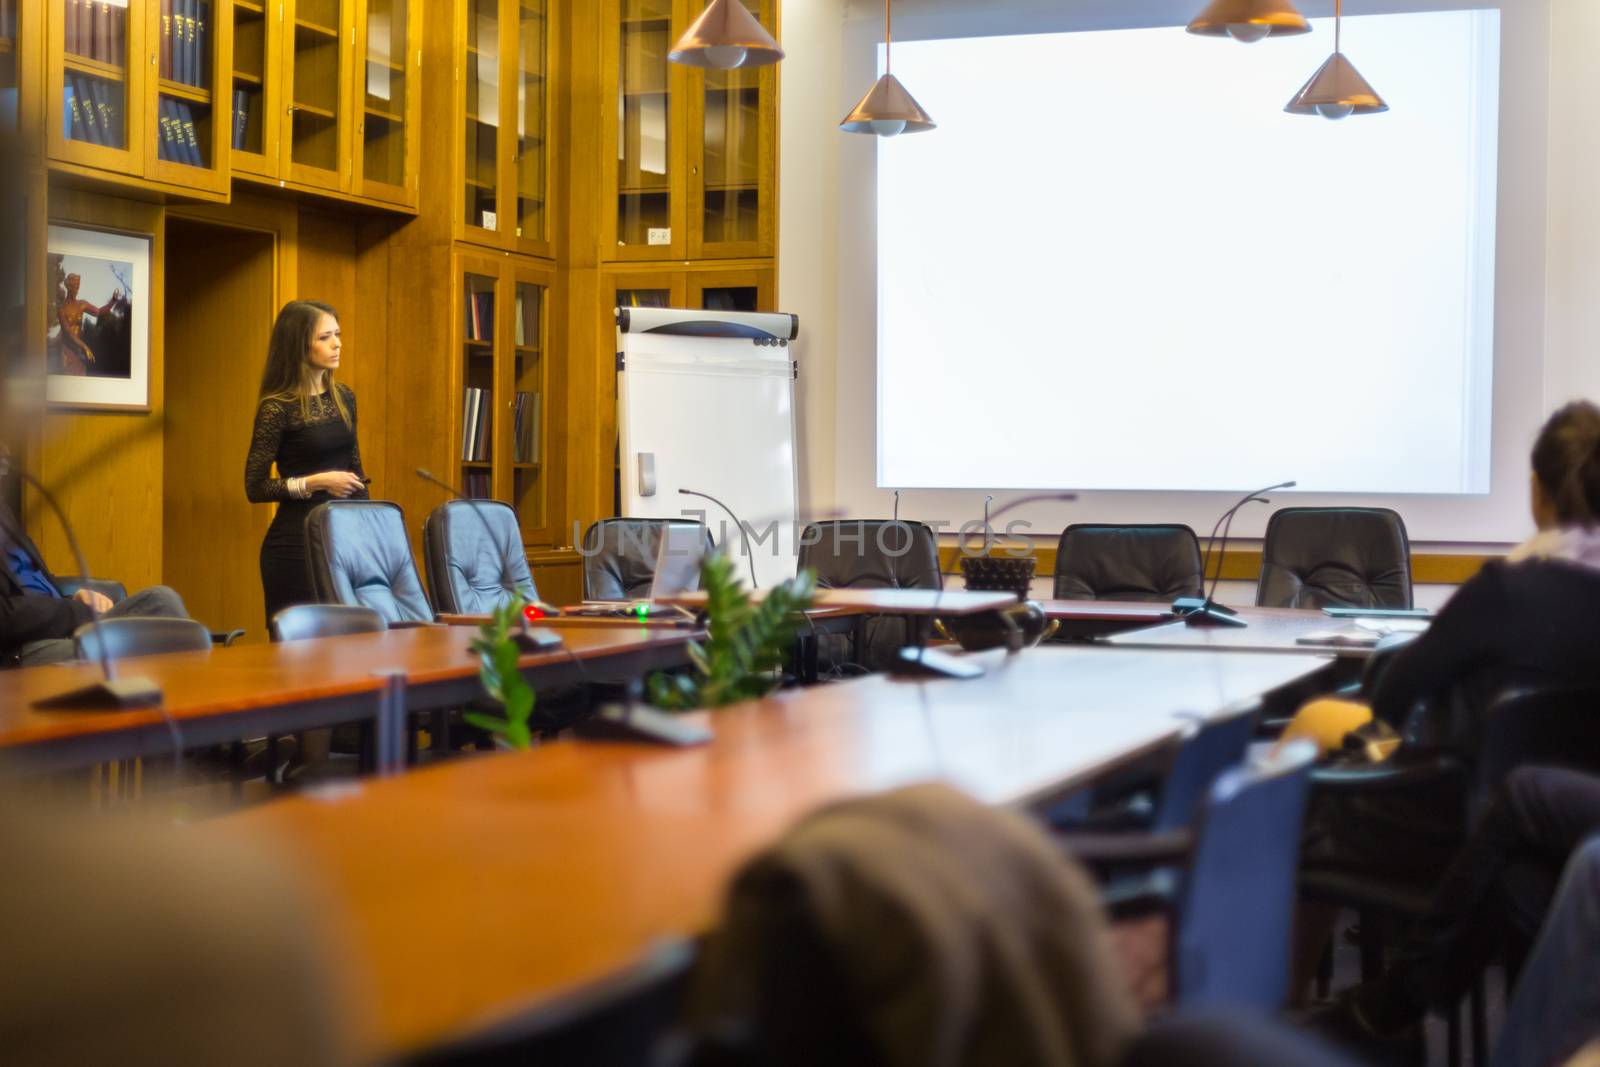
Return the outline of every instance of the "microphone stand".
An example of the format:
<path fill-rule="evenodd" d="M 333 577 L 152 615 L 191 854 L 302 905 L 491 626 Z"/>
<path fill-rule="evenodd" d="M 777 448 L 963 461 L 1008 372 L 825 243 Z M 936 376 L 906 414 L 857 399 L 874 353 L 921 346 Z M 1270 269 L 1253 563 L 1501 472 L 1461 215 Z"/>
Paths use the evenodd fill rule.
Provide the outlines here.
<path fill-rule="evenodd" d="M 956 657 L 941 651 L 925 647 L 925 632 L 919 625 L 915 643 L 902 648 L 890 665 L 889 672 L 897 675 L 928 676 L 968 679 L 980 677 L 986 672 L 981 666 L 967 658 Z M 1025 504 L 1047 500 L 1071 502 L 1077 500 L 1077 494 L 1070 492 L 1029 494 L 1013 500 L 994 513 L 993 518 L 997 518 Z M 936 622 L 944 590 L 944 580 L 941 572 L 938 591 L 928 614 Z M 992 499 L 992 495 L 985 498 L 984 528 L 986 547 L 991 529 L 988 506 Z M 958 549 L 965 551 L 964 535 L 958 543 Z M 1007 619 L 1008 623 L 1015 628 L 1014 621 Z M 936 543 L 936 566 L 938 562 Z"/>
<path fill-rule="evenodd" d="M 749 551 L 748 542 L 748 537 L 745 527 L 728 505 L 707 493 L 679 487 L 679 494 L 700 497 L 711 501 L 723 510 L 735 523 L 740 532 L 741 544 L 748 561 L 752 585 L 752 589 L 758 588 L 759 584 L 757 580 L 753 554 Z"/>
<path fill-rule="evenodd" d="M 1172 606 L 1175 613 L 1184 619 L 1187 625 L 1196 627 L 1219 626 L 1241 628 L 1249 625 L 1237 616 L 1237 611 L 1215 602 L 1215 595 L 1223 567 L 1226 547 L 1231 531 L 1231 523 L 1237 512 L 1250 502 L 1271 503 L 1262 493 L 1294 487 L 1297 483 L 1291 480 L 1253 491 L 1242 498 L 1220 516 L 1208 537 L 1207 551 L 1202 566 L 1202 584 L 1209 570 L 1213 547 L 1217 549 L 1218 564 L 1208 592 L 1202 597 L 1182 597 L 1175 600 Z M 1222 532 L 1220 547 L 1216 542 L 1219 528 Z"/>
<path fill-rule="evenodd" d="M 527 616 L 523 615 L 522 628 L 510 636 L 520 650 L 532 652 L 562 648 L 565 642 L 558 634 L 547 628 L 533 628 L 529 626 Z M 464 501 L 483 528 L 491 544 L 501 548 L 491 525 L 483 513 L 481 504 L 476 500 L 467 496 L 426 469 L 420 467 L 415 470 L 417 476 L 443 489 L 457 499 Z M 534 600 L 534 604 L 545 614 L 559 614 L 558 610 Z M 516 589 L 505 585 L 502 578 L 502 588 L 516 595 Z"/>
<path fill-rule="evenodd" d="M 93 629 L 102 681 L 35 702 L 35 707 L 58 708 L 85 707 L 95 709 L 114 709 L 157 706 L 162 702 L 162 690 L 153 680 L 143 677 L 117 677 L 109 652 L 100 634 L 98 613 L 93 613 L 88 624 Z M 78 576 L 87 589 L 89 578 L 88 567 L 71 523 L 52 493 L 35 477 L 19 467 L 15 472 L 36 490 L 61 523 L 78 569 Z"/>

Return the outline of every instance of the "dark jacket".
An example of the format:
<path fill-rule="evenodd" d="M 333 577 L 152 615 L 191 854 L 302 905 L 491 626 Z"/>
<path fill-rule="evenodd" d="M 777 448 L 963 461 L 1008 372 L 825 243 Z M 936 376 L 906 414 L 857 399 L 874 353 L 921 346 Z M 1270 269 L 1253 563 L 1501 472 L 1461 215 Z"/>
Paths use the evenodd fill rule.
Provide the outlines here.
<path fill-rule="evenodd" d="M 93 612 L 86 604 L 68 597 L 56 598 L 27 593 L 19 582 L 6 552 L 0 549 L 0 656 L 9 661 L 23 644 L 40 640 L 69 638 L 77 627 L 91 620 Z M 0 501 L 0 534 L 6 549 L 12 544 L 20 545 L 32 558 L 41 571 L 55 582 L 36 547 L 5 504 Z"/>
<path fill-rule="evenodd" d="M 1400 730 L 1410 744 L 1475 754 L 1481 741 L 1484 714 L 1497 693 L 1519 687 L 1600 685 L 1600 568 L 1564 559 L 1529 559 L 1519 563 L 1492 561 L 1454 594 L 1424 634 L 1394 654 L 1372 680 L 1367 692 L 1375 716 Z"/>

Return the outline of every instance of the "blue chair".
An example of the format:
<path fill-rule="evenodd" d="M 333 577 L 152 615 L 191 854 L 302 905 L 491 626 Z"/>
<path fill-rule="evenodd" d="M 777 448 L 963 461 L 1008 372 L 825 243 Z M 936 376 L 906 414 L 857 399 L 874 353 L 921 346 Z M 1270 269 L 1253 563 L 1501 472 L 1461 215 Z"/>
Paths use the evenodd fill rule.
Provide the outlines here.
<path fill-rule="evenodd" d="M 317 505 L 307 515 L 305 529 L 308 565 L 313 591 L 319 603 L 366 606 L 378 612 L 390 627 L 433 623 L 434 615 L 412 556 L 401 509 L 393 502 L 370 500 L 334 500 Z"/>
<path fill-rule="evenodd" d="M 486 614 L 515 595 L 534 602 L 539 596 L 527 562 L 522 535 L 514 509 L 503 501 L 453 500 L 436 507 L 424 523 L 424 559 L 433 602 L 439 612 L 449 614 Z"/>
<path fill-rule="evenodd" d="M 386 631 L 388 627 L 382 615 L 370 608 L 354 605 L 332 604 L 306 604 L 291 606 L 276 613 L 271 620 L 271 636 L 273 641 L 286 641 Z"/>
<path fill-rule="evenodd" d="M 1310 772 L 1318 753 L 1315 745 L 1297 740 L 1249 764 L 1226 771 L 1210 788 L 1196 816 L 1192 835 L 1146 834 L 1148 874 L 1110 884 L 1105 891 L 1108 908 L 1118 917 L 1163 912 L 1169 917 L 1169 984 L 1177 1007 L 1225 1008 L 1272 1012 L 1280 1008 L 1287 994 L 1299 848 Z M 1129 846 L 1119 860 L 1132 862 L 1134 849 Z"/>

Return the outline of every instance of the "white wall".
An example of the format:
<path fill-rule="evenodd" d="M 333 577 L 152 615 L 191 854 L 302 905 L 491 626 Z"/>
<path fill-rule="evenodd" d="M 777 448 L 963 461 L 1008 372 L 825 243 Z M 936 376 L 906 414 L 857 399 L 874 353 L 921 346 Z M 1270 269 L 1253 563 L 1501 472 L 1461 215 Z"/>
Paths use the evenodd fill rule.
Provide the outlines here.
<path fill-rule="evenodd" d="M 874 311 L 870 271 L 863 273 L 859 262 L 873 240 L 872 139 L 839 132 L 836 123 L 871 82 L 874 44 L 881 38 L 881 7 L 856 0 L 786 0 L 783 12 L 784 61 L 781 103 L 780 305 L 801 316 L 802 506 L 816 513 L 843 506 L 855 513 L 890 511 L 890 493 L 873 489 L 875 430 L 873 425 Z M 1528 392 L 1540 413 L 1575 395 L 1600 396 L 1600 190 L 1600 135 L 1590 111 L 1600 80 L 1592 57 L 1600 47 L 1600 4 L 1592 0 L 1515 0 L 1501 5 L 1505 22 L 1501 149 L 1501 249 L 1496 323 L 1497 373 L 1542 386 Z M 1039 17 L 1068 18 L 1078 27 L 1180 22 L 1196 4 L 1179 0 L 992 0 L 981 8 L 994 28 L 1039 28 Z M 896 6 L 897 34 L 933 33 L 955 20 L 970 20 L 975 6 L 950 0 L 904 0 Z M 1496 427 L 1517 470 L 1495 472 L 1500 484 L 1522 483 L 1529 427 Z M 1376 10 L 1486 6 L 1482 0 L 1357 1 L 1346 5 L 1352 14 Z M 909 493 L 903 513 L 965 518 L 981 501 L 913 499 Z M 1041 530 L 1085 518 L 1082 505 L 1044 506 L 1030 516 Z M 1415 540 L 1435 548 L 1484 549 L 1451 529 L 1431 529 Z M 1519 495 L 1500 525 L 1520 530 L 1523 505 Z M 1167 510 L 1193 505 L 1192 494 L 1170 494 Z M 1258 532 L 1267 508 L 1241 523 L 1247 534 Z M 1332 4 L 1307 2 L 1300 5 L 1310 15 L 1326 15 Z M 1038 399 L 1035 414 L 1048 417 L 1049 398 Z M 1122 508 L 1130 522 L 1145 518 L 1136 509 Z M 1164 510 L 1157 498 L 1150 519 Z"/>

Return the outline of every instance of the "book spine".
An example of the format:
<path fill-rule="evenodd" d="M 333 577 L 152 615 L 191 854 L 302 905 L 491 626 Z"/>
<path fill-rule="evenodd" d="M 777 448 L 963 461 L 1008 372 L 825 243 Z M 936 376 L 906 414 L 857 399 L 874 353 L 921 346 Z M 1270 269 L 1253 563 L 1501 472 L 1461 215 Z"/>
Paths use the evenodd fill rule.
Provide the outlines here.
<path fill-rule="evenodd" d="M 111 95 L 112 91 L 104 82 L 97 80 L 92 85 L 97 102 L 104 145 L 116 147 L 124 147 L 121 134 L 119 110 L 114 106 Z"/>
<path fill-rule="evenodd" d="M 64 50 L 69 53 L 76 54 L 81 54 L 78 31 L 78 15 L 83 0 L 66 0 L 64 12 L 63 41 Z"/>
<path fill-rule="evenodd" d="M 82 0 L 77 9 L 77 41 L 80 55 L 91 56 L 93 48 L 93 0 Z"/>
<path fill-rule="evenodd" d="M 90 144 L 101 145 L 106 144 L 101 135 L 99 110 L 89 80 L 81 76 L 75 76 L 73 80 L 77 87 L 77 97 L 80 102 L 86 139 Z"/>
<path fill-rule="evenodd" d="M 165 97 L 158 97 L 158 134 L 157 143 L 158 159 L 168 161 L 172 158 L 171 151 L 171 137 L 169 103 Z"/>
<path fill-rule="evenodd" d="M 82 141 L 87 139 L 84 129 L 76 90 L 71 80 L 67 79 L 64 88 L 64 98 L 63 117 L 64 127 L 63 134 L 67 139 Z"/>
<path fill-rule="evenodd" d="M 210 29 L 209 22 L 209 6 L 201 0 L 197 5 L 198 14 L 197 23 L 197 40 L 196 49 L 197 59 L 194 85 L 203 88 L 209 84 L 208 42 Z"/>
<path fill-rule="evenodd" d="M 126 23 L 128 11 L 126 7 L 112 7 L 110 11 L 112 20 L 111 29 L 112 62 L 120 65 L 125 61 L 126 51 Z"/>
<path fill-rule="evenodd" d="M 172 75 L 172 9 L 171 0 L 160 0 L 159 78 L 171 80 Z"/>
<path fill-rule="evenodd" d="M 117 61 L 112 52 L 111 41 L 111 16 L 109 3 L 104 1 L 95 5 L 93 24 L 95 58 L 106 63 L 116 63 Z"/>
<path fill-rule="evenodd" d="M 542 412 L 542 393 L 535 392 L 532 396 L 532 425 L 528 462 L 535 463 L 541 462 L 540 452 Z"/>
<path fill-rule="evenodd" d="M 242 89 L 235 89 L 232 98 L 232 132 L 230 144 L 234 150 L 244 150 L 246 139 L 248 112 L 248 94 Z"/>
<path fill-rule="evenodd" d="M 181 102 L 176 104 L 180 111 L 185 152 L 185 160 L 190 165 L 203 168 L 205 164 L 203 154 L 201 150 L 192 108 L 188 102 Z"/>
<path fill-rule="evenodd" d="M 197 21 L 198 8 L 196 0 L 185 0 L 186 12 L 186 56 L 185 60 L 186 68 L 185 84 L 194 85 L 198 84 L 198 72 L 199 60 L 197 47 L 198 33 Z"/>

